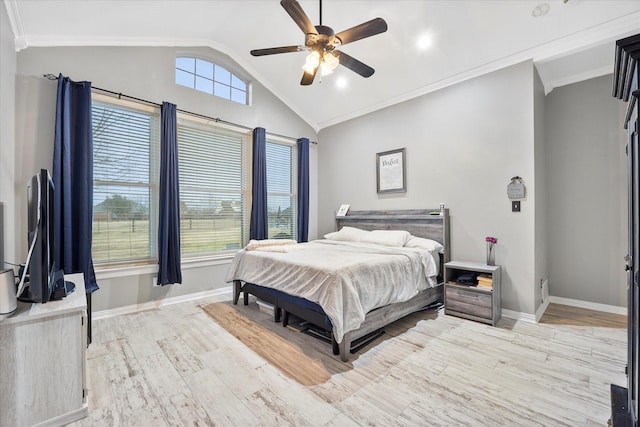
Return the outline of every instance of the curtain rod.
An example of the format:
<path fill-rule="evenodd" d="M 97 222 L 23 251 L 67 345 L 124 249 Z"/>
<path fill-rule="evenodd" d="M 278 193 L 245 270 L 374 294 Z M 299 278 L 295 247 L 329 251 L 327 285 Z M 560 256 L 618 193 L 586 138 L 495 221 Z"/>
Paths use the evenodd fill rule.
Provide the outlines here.
<path fill-rule="evenodd" d="M 183 113 L 208 120 L 211 120 L 217 123 L 221 123 L 238 127 L 252 132 L 253 128 L 235 123 L 224 120 L 219 118 L 215 118 L 200 114 L 176 108 L 177 111 Z M 113 95 L 118 97 L 118 99 L 126 98 L 151 105 L 161 107 L 161 104 L 113 91 L 93 86 L 91 87 L 93 89 Z M 282 138 L 288 139 L 294 141 L 299 140 L 296 138 L 271 132 L 267 132 L 267 134 Z M 49 73 L 42 76 L 50 80 L 58 80 L 58 76 Z M 317 145 L 317 141 L 310 141 L 311 144 Z"/>

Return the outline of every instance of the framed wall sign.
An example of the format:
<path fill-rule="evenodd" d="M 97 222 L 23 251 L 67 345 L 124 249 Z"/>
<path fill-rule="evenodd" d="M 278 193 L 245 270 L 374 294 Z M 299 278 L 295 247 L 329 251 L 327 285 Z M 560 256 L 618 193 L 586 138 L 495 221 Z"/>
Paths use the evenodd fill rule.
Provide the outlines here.
<path fill-rule="evenodd" d="M 379 193 L 406 192 L 405 153 L 405 148 L 376 153 L 377 191 Z"/>
<path fill-rule="evenodd" d="M 521 199 L 525 198 L 526 191 L 524 183 L 522 177 L 516 176 L 512 178 L 511 177 L 511 181 L 508 185 L 507 190 L 508 198 L 514 200 Z"/>
<path fill-rule="evenodd" d="M 348 204 L 342 204 L 336 214 L 336 216 L 342 217 L 346 216 L 347 213 L 350 207 L 350 205 Z"/>

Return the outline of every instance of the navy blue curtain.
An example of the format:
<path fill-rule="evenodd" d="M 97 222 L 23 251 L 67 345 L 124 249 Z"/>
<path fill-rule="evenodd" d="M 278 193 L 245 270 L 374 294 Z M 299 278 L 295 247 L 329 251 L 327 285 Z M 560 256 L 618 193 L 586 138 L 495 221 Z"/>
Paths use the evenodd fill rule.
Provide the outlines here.
<path fill-rule="evenodd" d="M 297 212 L 298 234 L 298 242 L 308 242 L 309 208 L 309 138 L 301 138 L 297 140 L 298 146 L 298 207 Z"/>
<path fill-rule="evenodd" d="M 84 273 L 85 292 L 90 293 L 99 289 L 96 281 L 92 258 L 93 174 L 93 143 L 91 101 L 91 82 L 74 82 L 60 74 L 58 79 L 52 179 L 55 187 L 54 196 L 54 261 L 56 268 L 62 269 L 65 274 Z"/>
<path fill-rule="evenodd" d="M 266 150 L 266 132 L 264 128 L 255 128 L 253 131 L 253 158 L 252 181 L 252 206 L 250 224 L 250 239 L 262 240 L 268 238 L 267 194 Z"/>
<path fill-rule="evenodd" d="M 169 284 L 182 283 L 180 246 L 179 177 L 177 131 L 176 105 L 164 101 L 161 108 L 161 149 L 160 172 L 159 201 L 158 246 L 159 269 L 158 274 L 158 284 L 163 286 Z"/>

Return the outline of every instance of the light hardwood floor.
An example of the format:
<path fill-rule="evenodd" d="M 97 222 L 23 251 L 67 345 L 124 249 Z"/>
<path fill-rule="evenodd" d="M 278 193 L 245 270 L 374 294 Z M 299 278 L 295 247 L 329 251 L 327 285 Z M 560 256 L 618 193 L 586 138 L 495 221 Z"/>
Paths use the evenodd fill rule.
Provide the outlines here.
<path fill-rule="evenodd" d="M 208 298 L 93 322 L 93 341 L 88 350 L 89 417 L 72 425 L 77 426 L 160 426 L 171 425 L 268 426 L 605 426 L 610 415 L 609 388 L 611 383 L 625 385 L 626 343 L 626 317 L 557 305 L 551 305 L 538 325 L 503 319 L 494 327 L 434 312 L 414 314 L 390 326 L 383 337 L 357 354 L 346 365 L 330 354 L 330 345 L 274 324 L 265 314 L 259 313 L 268 327 L 280 328 L 305 350 L 324 354 L 322 361 L 331 375 L 327 381 L 306 387 L 287 377 L 227 332 L 202 310 L 201 306 L 217 300 Z M 259 311 L 253 301 L 246 309 Z M 231 295 L 217 298 L 230 300 Z"/>

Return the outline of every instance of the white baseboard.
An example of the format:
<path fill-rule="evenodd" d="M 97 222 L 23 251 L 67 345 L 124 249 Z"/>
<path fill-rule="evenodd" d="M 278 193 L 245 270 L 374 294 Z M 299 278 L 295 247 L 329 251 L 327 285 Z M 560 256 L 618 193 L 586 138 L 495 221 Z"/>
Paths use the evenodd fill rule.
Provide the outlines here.
<path fill-rule="evenodd" d="M 627 315 L 627 307 L 623 307 L 604 304 L 566 298 L 553 296 L 549 296 L 549 302 L 552 303 L 566 305 L 581 308 L 622 315 Z"/>
<path fill-rule="evenodd" d="M 506 309 L 502 309 L 501 312 L 502 317 L 508 318 L 516 320 L 523 321 L 530 323 L 537 323 L 535 315 L 526 313 L 509 310 Z"/>
<path fill-rule="evenodd" d="M 226 293 L 233 294 L 232 286 L 227 286 L 211 290 L 183 295 L 151 301 L 145 303 L 137 304 L 111 309 L 103 310 L 92 313 L 92 320 L 97 320 L 125 314 L 129 314 L 151 309 L 199 299 L 214 296 L 218 296 Z"/>
<path fill-rule="evenodd" d="M 128 314 L 146 310 L 199 299 L 212 296 L 218 296 L 227 293 L 232 294 L 232 285 L 212 290 L 189 294 L 158 300 L 111 309 L 103 310 L 92 313 L 92 319 L 96 320 L 124 314 Z M 539 322 L 550 303 L 554 303 L 622 315 L 627 315 L 627 308 L 560 297 L 549 296 L 538 309 L 535 314 L 531 314 L 505 309 L 500 310 L 502 317 L 533 323 Z"/>
<path fill-rule="evenodd" d="M 539 307 L 535 314 L 535 322 L 537 323 L 539 322 L 550 303 L 550 299 L 547 295 Z"/>
<path fill-rule="evenodd" d="M 610 313 L 623 315 L 627 315 L 627 308 L 579 300 L 552 296 L 549 296 L 539 307 L 535 314 L 536 315 L 504 309 L 502 309 L 502 317 L 523 321 L 531 323 L 538 323 L 551 302 L 557 304 L 558 304 L 581 308 Z"/>

